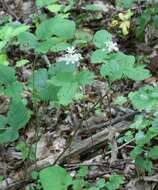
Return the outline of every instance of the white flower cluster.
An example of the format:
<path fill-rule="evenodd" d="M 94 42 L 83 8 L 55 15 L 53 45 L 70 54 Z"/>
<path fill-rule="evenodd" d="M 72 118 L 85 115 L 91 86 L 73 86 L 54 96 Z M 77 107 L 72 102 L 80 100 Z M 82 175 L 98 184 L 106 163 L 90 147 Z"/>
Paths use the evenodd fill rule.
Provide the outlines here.
<path fill-rule="evenodd" d="M 58 59 L 58 61 L 65 61 L 66 63 L 66 65 L 73 64 L 77 64 L 78 67 L 79 65 L 79 63 L 82 58 L 81 54 L 76 52 L 76 51 L 75 47 L 68 47 L 66 51 L 66 54 Z"/>
<path fill-rule="evenodd" d="M 115 52 L 119 51 L 119 49 L 116 42 L 110 41 L 106 42 L 105 43 L 106 48 L 103 48 L 103 51 L 107 50 L 109 52 L 107 53 Z"/>

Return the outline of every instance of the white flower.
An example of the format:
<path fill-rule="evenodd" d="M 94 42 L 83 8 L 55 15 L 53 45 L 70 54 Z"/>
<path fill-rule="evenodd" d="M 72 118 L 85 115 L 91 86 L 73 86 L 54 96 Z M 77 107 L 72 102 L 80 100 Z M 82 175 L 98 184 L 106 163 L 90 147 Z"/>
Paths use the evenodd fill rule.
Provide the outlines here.
<path fill-rule="evenodd" d="M 66 51 L 68 54 L 72 54 L 76 53 L 76 51 L 75 47 L 68 47 Z"/>
<path fill-rule="evenodd" d="M 66 63 L 66 65 L 73 64 L 77 64 L 78 67 L 79 65 L 79 63 L 82 58 L 81 54 L 80 53 L 76 53 L 76 49 L 73 47 L 70 48 L 69 46 L 66 51 L 67 53 L 63 56 L 58 59 L 58 61 L 65 61 Z"/>
<path fill-rule="evenodd" d="M 107 49 L 108 53 L 114 52 L 115 50 L 115 52 L 118 51 L 119 51 L 119 49 L 116 42 L 110 41 L 106 42 L 105 41 L 105 45 Z M 105 51 L 105 48 L 103 48 L 103 51 Z"/>

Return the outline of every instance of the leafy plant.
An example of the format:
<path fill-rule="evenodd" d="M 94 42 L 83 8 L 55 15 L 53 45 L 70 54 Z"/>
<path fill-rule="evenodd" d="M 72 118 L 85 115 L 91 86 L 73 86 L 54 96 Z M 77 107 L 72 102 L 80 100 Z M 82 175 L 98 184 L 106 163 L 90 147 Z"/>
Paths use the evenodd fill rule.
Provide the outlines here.
<path fill-rule="evenodd" d="M 97 182 L 96 187 L 90 187 L 90 184 L 84 180 L 84 178 L 88 173 L 88 172 L 87 168 L 83 167 L 79 170 L 78 174 L 76 179 L 74 179 L 67 173 L 65 169 L 58 166 L 52 166 L 54 167 L 49 167 L 42 170 L 41 170 L 39 174 L 41 183 L 44 190 L 60 190 L 67 189 L 71 186 L 73 190 L 78 190 L 82 189 L 87 190 L 98 190 L 102 188 L 106 188 L 108 190 L 117 190 L 120 186 L 120 185 L 124 183 L 124 179 L 122 176 L 118 175 L 113 175 L 109 177 L 108 181 L 106 181 L 103 179 L 101 179 Z"/>

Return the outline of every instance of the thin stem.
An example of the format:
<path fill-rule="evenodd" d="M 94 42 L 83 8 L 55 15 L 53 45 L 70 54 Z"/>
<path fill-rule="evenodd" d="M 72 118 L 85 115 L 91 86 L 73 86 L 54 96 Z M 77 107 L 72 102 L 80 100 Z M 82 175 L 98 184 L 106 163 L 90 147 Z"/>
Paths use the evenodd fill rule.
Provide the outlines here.
<path fill-rule="evenodd" d="M 106 93 L 103 97 L 99 98 L 99 100 L 93 105 L 91 109 L 88 110 L 80 121 L 75 128 L 73 133 L 68 140 L 64 149 L 63 150 L 56 159 L 53 164 L 54 165 L 61 159 L 64 154 L 69 148 L 70 147 L 72 142 L 78 131 L 82 125 L 83 121 L 86 119 L 90 112 L 94 110 L 94 109 L 98 104 L 103 99 L 106 97 Z"/>

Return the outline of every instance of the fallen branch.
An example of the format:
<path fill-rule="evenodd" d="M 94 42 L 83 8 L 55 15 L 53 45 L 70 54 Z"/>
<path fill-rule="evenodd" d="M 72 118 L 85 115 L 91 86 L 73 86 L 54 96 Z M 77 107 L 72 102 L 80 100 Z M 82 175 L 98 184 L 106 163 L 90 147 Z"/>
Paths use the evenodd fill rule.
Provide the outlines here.
<path fill-rule="evenodd" d="M 84 140 L 79 143 L 77 143 L 72 146 L 71 147 L 71 151 L 67 150 L 59 160 L 59 164 L 61 164 L 65 162 L 70 158 L 77 154 L 82 155 L 86 154 L 91 151 L 102 145 L 107 143 L 108 137 L 109 132 L 107 128 L 100 132 Z M 5 190 L 14 190 L 24 186 L 32 181 L 31 176 L 26 179 L 25 179 L 22 177 L 20 179 L 16 180 L 9 180 L 8 185 L 7 185 L 4 180 L 0 185 L 0 189 Z M 51 156 L 39 161 L 37 161 L 37 163 L 33 165 L 28 168 L 28 173 L 30 173 L 36 169 L 36 167 L 38 171 L 46 167 L 53 165 L 54 161 L 55 161 L 54 156 L 51 155 Z M 113 130 L 120 133 L 128 129 L 130 122 L 127 122 L 123 121 L 125 122 L 120 122 L 116 124 L 113 126 L 112 127 Z M 19 174 L 19 173 L 15 176 L 25 176 L 23 173 L 23 171 L 22 170 L 20 175 Z M 93 142 L 92 144 L 92 140 L 93 138 Z M 16 181 L 18 182 L 13 182 Z"/>
<path fill-rule="evenodd" d="M 93 150 L 100 145 L 101 147 L 104 143 L 105 144 L 109 137 L 108 136 L 109 132 L 108 127 L 100 132 L 84 140 L 79 143 L 77 143 L 70 148 L 71 150 L 66 152 L 60 160 L 59 163 L 61 164 L 63 163 L 74 156 L 75 155 L 79 155 L 81 156 L 87 154 L 88 152 Z M 130 122 L 126 122 L 124 121 L 116 124 L 110 129 L 116 131 L 114 132 L 119 132 L 119 133 L 124 131 L 128 129 L 128 127 L 130 124 Z M 92 141 L 93 138 L 93 143 Z"/>
<path fill-rule="evenodd" d="M 110 122 L 110 121 L 108 121 L 98 124 L 96 124 L 87 128 L 81 128 L 83 129 L 79 130 L 79 134 L 82 134 L 85 133 L 83 134 L 87 133 L 85 134 L 89 133 L 87 134 L 95 132 L 98 130 L 102 130 L 101 129 L 109 126 Z M 129 113 L 128 113 L 121 117 L 121 116 L 118 117 L 112 120 L 111 123 L 111 125 L 113 125 L 117 123 L 128 119 L 135 116 L 135 115 L 139 113 L 140 112 L 132 111 Z"/>

